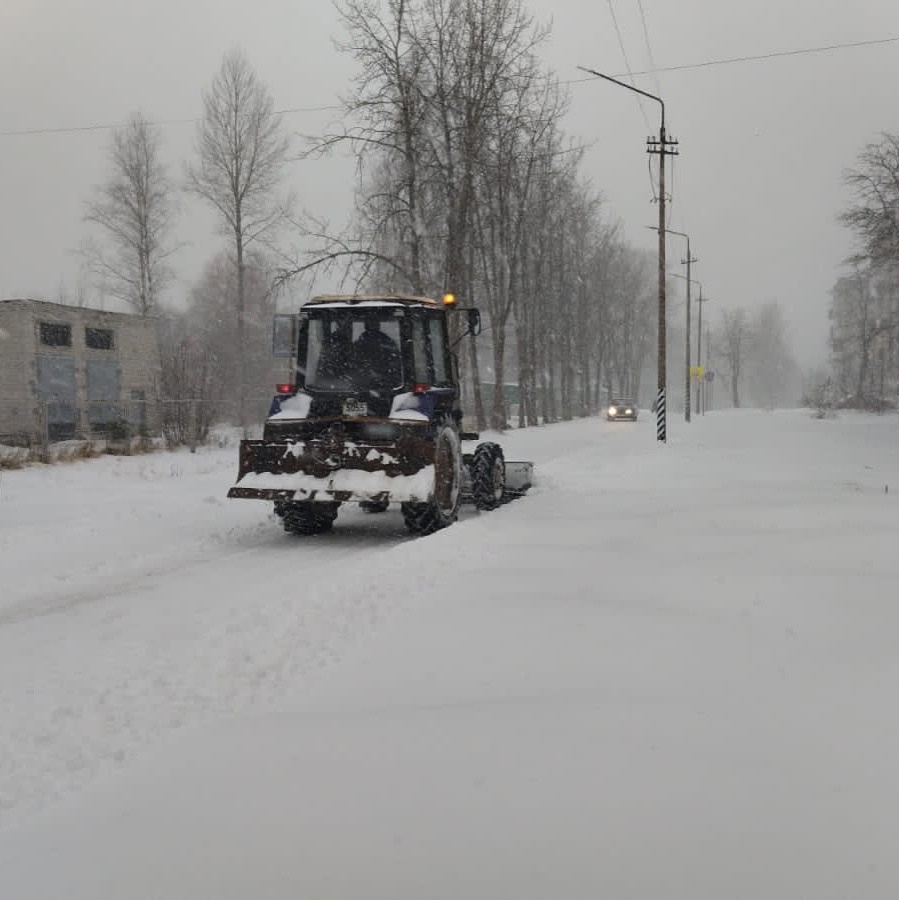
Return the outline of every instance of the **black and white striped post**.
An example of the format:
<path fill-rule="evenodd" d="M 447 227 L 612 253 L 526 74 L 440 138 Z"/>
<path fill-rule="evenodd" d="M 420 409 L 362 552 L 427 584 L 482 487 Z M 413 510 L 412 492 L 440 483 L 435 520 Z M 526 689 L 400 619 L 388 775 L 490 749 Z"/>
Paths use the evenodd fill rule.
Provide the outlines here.
<path fill-rule="evenodd" d="M 663 386 L 658 392 L 656 401 L 657 405 L 656 409 L 657 415 L 657 440 L 662 442 L 666 441 L 666 435 L 665 431 L 666 425 L 666 394 Z"/>

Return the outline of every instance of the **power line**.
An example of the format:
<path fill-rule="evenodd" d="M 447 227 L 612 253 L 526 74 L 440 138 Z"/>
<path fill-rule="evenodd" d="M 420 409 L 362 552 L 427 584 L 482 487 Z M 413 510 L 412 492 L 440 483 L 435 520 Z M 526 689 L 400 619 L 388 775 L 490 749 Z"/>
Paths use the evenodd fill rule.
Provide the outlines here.
<path fill-rule="evenodd" d="M 630 66 L 624 44 L 623 38 L 614 9 L 613 0 L 608 0 L 608 4 L 613 23 L 618 39 L 619 44 L 624 62 L 630 77 L 631 84 L 636 87 L 635 79 Z M 648 133 L 652 131 L 642 100 L 638 97 L 638 105 Z M 651 163 L 651 156 L 649 162 L 649 175 L 651 191 L 654 201 L 656 198 L 652 174 Z"/>
<path fill-rule="evenodd" d="M 773 59 L 830 52 L 838 50 L 897 43 L 899 39 L 899 35 L 883 38 L 791 49 L 782 51 L 774 51 L 758 54 L 712 59 L 694 63 L 676 65 L 658 68 L 650 58 L 651 70 L 634 72 L 629 69 L 627 74 L 632 80 L 637 75 L 656 75 L 661 72 L 672 72 L 699 69 L 747 62 L 764 61 Z M 596 81 L 597 76 L 589 76 L 581 78 L 567 80 L 560 83 L 570 85 Z M 623 78 L 624 75 L 619 74 L 612 77 Z M 672 207 L 673 205 L 673 183 L 672 185 Z M 672 183 L 674 175 L 672 165 Z"/>
<path fill-rule="evenodd" d="M 618 40 L 625 66 L 628 74 L 630 78 L 631 84 L 635 86 L 635 78 L 630 66 L 624 44 L 623 38 L 614 9 L 613 0 L 607 0 L 611 16 Z M 639 106 L 647 131 L 652 131 L 645 111 L 642 100 L 638 100 Z"/>
<path fill-rule="evenodd" d="M 122 127 L 127 123 L 102 123 L 78 126 L 51 127 L 4 131 L 0 131 L 0 137 L 10 137 L 82 133 L 112 130 Z M 322 105 L 320 106 L 299 106 L 280 109 L 273 111 L 272 115 L 285 115 L 297 113 L 309 113 L 339 110 L 343 108 L 336 105 Z M 147 123 L 155 127 L 164 127 L 193 124 L 201 121 L 202 117 L 197 116 L 187 118 L 159 120 Z"/>
<path fill-rule="evenodd" d="M 642 0 L 637 0 L 642 24 L 643 33 L 650 65 L 653 75 L 658 94 L 661 95 L 661 88 L 657 73 L 657 68 L 653 56 L 648 31 L 645 13 Z"/>
<path fill-rule="evenodd" d="M 648 31 L 645 13 L 642 0 L 637 0 L 642 24 L 643 34 L 650 66 L 653 71 L 653 78 L 656 88 L 656 92 L 660 97 L 662 93 L 660 82 L 656 70 L 656 65 L 653 56 Z M 650 176 L 650 181 L 653 198 L 656 199 L 654 181 L 652 177 L 651 164 L 652 155 L 648 157 Z M 671 215 L 671 207 L 673 207 L 673 165 L 674 159 L 672 156 L 672 203 L 669 207 L 669 226 Z"/>
<path fill-rule="evenodd" d="M 836 50 L 894 43 L 899 42 L 899 35 L 885 38 L 841 43 L 812 47 L 770 52 L 761 54 L 714 59 L 693 63 L 670 66 L 649 70 L 626 73 L 631 76 L 640 76 L 658 73 L 682 71 L 746 62 L 757 61 L 811 54 L 828 52 Z M 566 84 L 578 84 L 596 80 L 595 75 L 581 78 L 567 80 L 559 83 Z M 625 77 L 618 74 L 619 78 Z"/>
<path fill-rule="evenodd" d="M 682 71 L 746 62 L 759 61 L 861 47 L 899 43 L 899 35 L 890 37 L 771 52 L 760 54 L 716 59 L 639 71 L 630 71 L 613 76 L 619 78 L 652 75 L 659 73 Z M 99 123 L 88 125 L 38 128 L 0 131 L 0 137 L 18 137 L 22 136 L 68 134 L 96 131 L 111 130 L 122 126 L 126 123 Z M 274 114 L 310 113 L 342 110 L 341 105 L 328 105 L 291 107 L 276 110 Z M 155 126 L 163 127 L 197 123 L 202 117 L 160 120 L 149 123 Z M 585 83 L 595 81 L 595 75 L 583 78 L 563 80 L 558 83 L 565 85 Z"/>

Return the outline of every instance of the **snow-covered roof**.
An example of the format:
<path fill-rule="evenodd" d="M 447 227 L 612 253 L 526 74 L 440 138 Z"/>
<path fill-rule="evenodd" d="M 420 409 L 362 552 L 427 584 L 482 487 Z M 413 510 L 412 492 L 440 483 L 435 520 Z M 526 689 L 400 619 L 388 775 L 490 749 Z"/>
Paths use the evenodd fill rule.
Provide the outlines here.
<path fill-rule="evenodd" d="M 385 293 L 368 295 L 356 294 L 342 295 L 338 294 L 328 295 L 319 295 L 310 299 L 306 305 L 355 306 L 359 305 L 378 306 L 423 305 L 438 307 L 442 305 L 436 300 L 429 297 L 410 295 Z"/>
<path fill-rule="evenodd" d="M 0 309 L 31 310 L 46 316 L 60 315 L 67 320 L 92 319 L 125 320 L 146 323 L 155 322 L 156 316 L 142 316 L 132 311 L 108 310 L 85 306 L 76 306 L 43 299 L 27 297 L 0 298 Z"/>

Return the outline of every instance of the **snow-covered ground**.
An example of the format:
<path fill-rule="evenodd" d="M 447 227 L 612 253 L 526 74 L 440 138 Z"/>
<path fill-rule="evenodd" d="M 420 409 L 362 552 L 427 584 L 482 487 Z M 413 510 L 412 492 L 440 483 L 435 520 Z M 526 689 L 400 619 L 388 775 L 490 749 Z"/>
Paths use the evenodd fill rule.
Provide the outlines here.
<path fill-rule="evenodd" d="M 0 897 L 619 898 L 892 898 L 899 896 L 899 721 L 892 712 L 899 685 L 899 420 L 853 415 L 817 422 L 806 412 L 709 414 L 688 427 L 672 418 L 669 446 L 657 446 L 649 414 L 636 425 L 591 420 L 504 436 L 508 457 L 535 459 L 540 484 L 530 496 L 491 514 L 466 513 L 459 525 L 426 539 L 407 539 L 398 514 L 341 513 L 335 533 L 306 540 L 283 535 L 263 504 L 222 500 L 235 470 L 234 450 L 116 459 L 3 473 L 0 494 Z"/>

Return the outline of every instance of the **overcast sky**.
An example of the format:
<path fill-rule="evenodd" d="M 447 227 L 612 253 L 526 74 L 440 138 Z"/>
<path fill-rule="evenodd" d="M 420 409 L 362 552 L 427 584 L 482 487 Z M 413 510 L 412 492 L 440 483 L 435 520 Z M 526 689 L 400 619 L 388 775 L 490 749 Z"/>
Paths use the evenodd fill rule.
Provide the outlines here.
<path fill-rule="evenodd" d="M 120 123 L 137 108 L 153 121 L 164 121 L 164 152 L 178 174 L 192 151 L 194 124 L 177 122 L 198 115 L 201 95 L 229 47 L 238 43 L 272 91 L 278 108 L 329 106 L 346 87 L 354 65 L 331 45 L 339 25 L 328 0 L 161 0 L 136 6 L 122 0 L 0 0 L 0 296 L 58 296 L 61 282 L 73 292 L 80 272 L 75 250 L 86 231 L 81 221 L 84 201 L 104 175 L 108 130 L 11 136 L 14 131 Z M 638 85 L 665 98 L 670 134 L 680 141 L 681 155 L 675 162 L 671 227 L 690 233 L 697 277 L 711 301 L 704 312 L 779 298 L 787 312 L 797 352 L 805 365 L 824 357 L 828 292 L 850 247 L 849 236 L 834 220 L 846 197 L 840 173 L 881 130 L 899 129 L 899 43 L 776 59 L 638 77 Z M 819 0 L 642 0 L 652 55 L 657 67 L 899 35 L 899 9 L 894 0 L 824 3 Z M 653 249 L 655 236 L 644 227 L 656 221 L 645 155 L 646 126 L 635 96 L 608 83 L 574 83 L 567 130 L 572 137 L 591 144 L 584 171 L 605 194 L 609 215 L 620 218 L 632 243 Z M 530 0 L 532 13 L 554 26 L 543 56 L 563 79 L 580 79 L 579 64 L 617 75 L 626 71 L 608 0 Z M 336 222 L 347 220 L 354 172 L 348 160 L 297 163 L 291 181 L 307 208 Z M 193 200 L 184 200 L 179 235 L 188 244 L 178 257 L 178 281 L 172 292 L 183 294 L 221 242 L 211 216 Z M 638 0 L 613 0 L 632 69 L 650 69 Z M 334 112 L 291 112 L 284 121 L 293 131 L 320 131 Z M 682 240 L 669 238 L 670 270 L 681 271 Z M 657 105 L 647 102 L 643 108 L 654 131 L 658 126 Z"/>

